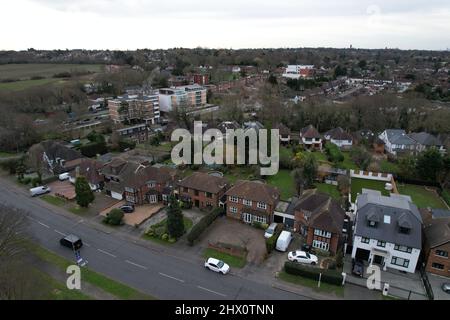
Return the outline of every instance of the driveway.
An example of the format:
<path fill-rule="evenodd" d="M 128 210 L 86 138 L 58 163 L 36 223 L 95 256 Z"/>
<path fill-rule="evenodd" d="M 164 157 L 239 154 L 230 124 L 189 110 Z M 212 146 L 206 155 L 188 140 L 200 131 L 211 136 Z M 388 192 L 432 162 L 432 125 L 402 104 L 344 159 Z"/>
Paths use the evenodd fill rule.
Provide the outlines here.
<path fill-rule="evenodd" d="M 70 182 L 69 180 L 61 181 L 57 180 L 48 184 L 48 185 L 51 189 L 51 195 L 61 197 L 68 200 L 72 200 L 76 198 L 75 188 Z"/>
<path fill-rule="evenodd" d="M 427 275 L 433 291 L 435 301 L 436 300 L 450 300 L 450 294 L 445 293 L 441 288 L 442 284 L 445 283 L 450 283 L 450 279 L 448 278 L 432 274 L 427 272 Z"/>
<path fill-rule="evenodd" d="M 145 221 L 149 219 L 160 211 L 165 205 L 159 204 L 144 204 L 146 205 L 135 206 L 135 209 L 133 213 L 125 213 L 123 218 L 123 222 L 128 225 L 133 226 L 138 226 L 145 222 Z M 124 204 L 125 204 L 125 201 L 121 201 L 104 210 L 100 214 L 101 216 L 105 216 L 113 209 L 118 208 Z"/>
<path fill-rule="evenodd" d="M 266 254 L 266 248 L 264 235 L 264 231 L 245 224 L 225 217 L 220 217 L 209 227 L 203 235 L 199 245 L 206 248 L 211 243 L 215 243 L 219 242 L 229 244 L 246 248 L 247 252 L 247 261 L 251 263 L 260 264 L 263 262 Z"/>

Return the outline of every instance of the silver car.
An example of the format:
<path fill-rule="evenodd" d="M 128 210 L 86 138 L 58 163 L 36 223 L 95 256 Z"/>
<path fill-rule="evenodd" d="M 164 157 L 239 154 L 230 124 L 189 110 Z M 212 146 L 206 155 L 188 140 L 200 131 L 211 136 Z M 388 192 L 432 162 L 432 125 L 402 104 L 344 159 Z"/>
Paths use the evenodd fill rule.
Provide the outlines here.
<path fill-rule="evenodd" d="M 443 283 L 442 286 L 442 290 L 448 294 L 450 294 L 450 283 Z"/>

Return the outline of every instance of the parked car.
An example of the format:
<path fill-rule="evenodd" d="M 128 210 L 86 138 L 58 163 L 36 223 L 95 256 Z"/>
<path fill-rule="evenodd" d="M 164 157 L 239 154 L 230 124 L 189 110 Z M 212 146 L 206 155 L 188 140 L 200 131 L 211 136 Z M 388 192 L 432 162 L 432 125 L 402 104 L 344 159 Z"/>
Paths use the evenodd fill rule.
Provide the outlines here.
<path fill-rule="evenodd" d="M 60 174 L 58 178 L 59 178 L 60 181 L 64 181 L 69 179 L 70 177 L 69 173 L 65 172 L 67 173 L 64 173 Z"/>
<path fill-rule="evenodd" d="M 297 251 L 293 251 L 288 253 L 288 260 L 290 261 L 307 264 L 316 265 L 318 262 L 318 257 L 307 252 L 298 250 Z"/>
<path fill-rule="evenodd" d="M 443 283 L 442 286 L 442 290 L 448 294 L 450 294 L 450 283 Z"/>
<path fill-rule="evenodd" d="M 204 266 L 208 269 L 219 273 L 226 274 L 229 272 L 230 268 L 227 264 L 220 260 L 213 258 L 208 258 Z"/>
<path fill-rule="evenodd" d="M 120 207 L 120 211 L 121 210 L 125 213 L 133 213 L 135 209 L 134 206 L 135 205 L 129 204 L 125 204 L 127 205 L 123 205 Z"/>
<path fill-rule="evenodd" d="M 272 223 L 265 231 L 264 237 L 267 238 L 269 238 L 273 236 L 276 230 L 277 224 L 278 223 Z"/>
<path fill-rule="evenodd" d="M 352 263 L 352 274 L 357 275 L 355 276 L 363 277 L 364 273 L 364 265 L 363 261 L 359 260 L 353 260 Z"/>
<path fill-rule="evenodd" d="M 51 188 L 50 188 L 47 186 L 40 186 L 38 187 L 32 188 L 29 190 L 32 197 L 45 194 L 51 192 Z"/>
<path fill-rule="evenodd" d="M 79 250 L 83 245 L 82 241 L 79 237 L 72 234 L 70 234 L 59 240 L 61 245 L 69 248 L 75 250 Z"/>
<path fill-rule="evenodd" d="M 292 236 L 291 232 L 286 231 L 282 231 L 280 235 L 277 240 L 276 245 L 276 250 L 284 252 L 286 251 L 289 245 L 292 240 Z"/>

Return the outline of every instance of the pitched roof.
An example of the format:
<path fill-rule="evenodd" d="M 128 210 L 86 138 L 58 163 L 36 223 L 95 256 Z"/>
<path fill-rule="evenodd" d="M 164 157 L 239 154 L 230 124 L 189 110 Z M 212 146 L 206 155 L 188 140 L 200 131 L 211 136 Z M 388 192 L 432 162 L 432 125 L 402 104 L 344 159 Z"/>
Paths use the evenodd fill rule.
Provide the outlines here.
<path fill-rule="evenodd" d="M 450 218 L 448 217 L 446 218 L 442 218 L 434 219 L 424 228 L 424 232 L 425 240 L 431 248 L 433 248 L 444 244 L 450 242 Z"/>
<path fill-rule="evenodd" d="M 151 181 L 156 183 L 165 184 L 170 182 L 174 180 L 176 174 L 176 170 L 166 167 L 162 167 L 158 168 L 150 166 L 146 167 L 140 166 L 134 173 L 129 175 L 125 177 L 124 186 L 132 188 L 138 188 L 142 186 Z"/>
<path fill-rule="evenodd" d="M 279 201 L 280 194 L 277 188 L 274 187 L 261 182 L 256 181 L 238 180 L 234 186 L 229 189 L 226 193 L 227 196 L 234 196 L 245 199 L 253 201 L 262 202 L 267 204 L 274 205 Z"/>
<path fill-rule="evenodd" d="M 228 181 L 226 178 L 210 175 L 206 173 L 200 172 L 196 172 L 189 176 L 178 182 L 178 186 L 202 191 L 207 192 L 213 193 L 213 194 L 217 193 L 223 189 L 228 185 Z"/>
<path fill-rule="evenodd" d="M 408 136 L 414 140 L 422 145 L 429 146 L 439 146 L 443 145 L 441 141 L 436 137 L 426 132 L 420 132 L 418 133 L 410 133 Z"/>
<path fill-rule="evenodd" d="M 324 136 L 330 139 L 337 140 L 353 140 L 352 136 L 348 133 L 344 131 L 341 127 L 337 127 L 339 128 L 332 129 L 328 131 L 324 134 Z"/>
<path fill-rule="evenodd" d="M 278 124 L 274 126 L 274 129 L 278 129 L 280 134 L 281 135 L 290 135 L 291 131 L 287 126 L 282 123 L 278 123 Z"/>
<path fill-rule="evenodd" d="M 76 170 L 71 172 L 70 175 L 72 177 L 76 177 L 77 175 L 78 174 L 85 177 L 88 181 L 89 182 L 93 184 L 97 184 L 103 181 L 105 181 L 104 180 L 103 176 L 99 173 L 100 170 L 103 166 L 103 164 L 99 162 L 92 159 L 87 158 L 83 158 L 80 162 Z"/>
<path fill-rule="evenodd" d="M 50 140 L 46 140 L 48 141 L 43 141 L 40 143 L 45 153 L 50 160 L 54 160 L 58 158 L 62 159 L 66 161 L 69 161 L 81 158 L 83 157 L 79 152 L 64 145 L 62 142 Z"/>
<path fill-rule="evenodd" d="M 320 134 L 319 133 L 315 127 L 311 125 L 301 129 L 300 134 L 301 137 L 308 138 L 321 138 Z"/>
<path fill-rule="evenodd" d="M 386 129 L 387 138 L 392 144 L 401 145 L 409 145 L 416 144 L 416 141 L 409 137 L 403 129 Z"/>

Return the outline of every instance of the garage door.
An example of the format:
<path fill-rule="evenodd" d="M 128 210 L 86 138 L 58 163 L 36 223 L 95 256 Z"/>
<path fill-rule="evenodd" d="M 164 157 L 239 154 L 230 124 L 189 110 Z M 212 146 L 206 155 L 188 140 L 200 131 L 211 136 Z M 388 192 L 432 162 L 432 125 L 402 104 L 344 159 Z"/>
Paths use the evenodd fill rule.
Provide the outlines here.
<path fill-rule="evenodd" d="M 367 261 L 369 260 L 370 254 L 370 252 L 371 251 L 359 248 L 358 248 L 355 255 L 356 259 Z"/>
<path fill-rule="evenodd" d="M 123 196 L 120 194 L 115 192 L 111 192 L 111 197 L 118 200 L 122 200 Z"/>

